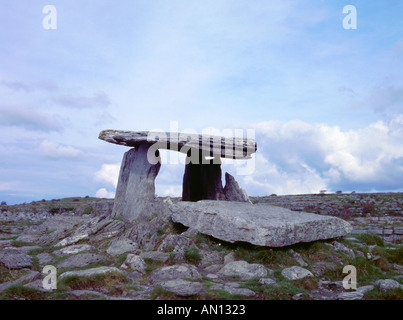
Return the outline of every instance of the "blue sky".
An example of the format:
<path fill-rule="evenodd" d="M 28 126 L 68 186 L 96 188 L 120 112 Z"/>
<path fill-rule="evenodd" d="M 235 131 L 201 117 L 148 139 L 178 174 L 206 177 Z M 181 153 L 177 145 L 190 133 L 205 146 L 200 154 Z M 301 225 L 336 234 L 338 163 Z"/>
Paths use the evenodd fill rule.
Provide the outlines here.
<path fill-rule="evenodd" d="M 159 129 L 170 130 L 173 122 L 180 131 L 201 131 L 214 127 L 217 131 L 253 129 L 258 146 L 251 170 L 238 170 L 247 163 L 224 161 L 223 170 L 235 175 L 240 185 L 251 195 L 309 193 L 325 189 L 331 192 L 342 190 L 346 192 L 403 191 L 403 3 L 399 0 L 373 1 L 333 0 L 253 1 L 237 0 L 101 1 L 45 1 L 0 0 L 0 132 L 0 200 L 12 203 L 71 196 L 113 196 L 121 159 L 127 148 L 109 144 L 97 138 L 102 129 L 143 130 Z M 162 167 L 156 182 L 157 195 L 180 195 L 184 165 L 169 163 Z M 357 11 L 357 29 L 343 29 L 343 7 L 354 4 Z M 56 30 L 43 29 L 44 5 L 52 4 L 57 10 Z"/>

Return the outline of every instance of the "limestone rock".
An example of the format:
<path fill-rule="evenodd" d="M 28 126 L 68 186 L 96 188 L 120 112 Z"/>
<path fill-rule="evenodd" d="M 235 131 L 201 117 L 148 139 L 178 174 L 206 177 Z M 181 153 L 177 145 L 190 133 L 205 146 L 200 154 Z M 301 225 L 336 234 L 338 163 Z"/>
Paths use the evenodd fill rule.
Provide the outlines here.
<path fill-rule="evenodd" d="M 159 156 L 152 155 L 153 159 L 156 163 L 150 163 L 148 153 L 150 145 L 142 144 L 136 148 L 133 148 L 126 152 L 123 157 L 121 166 L 112 215 L 114 217 L 122 217 L 124 221 L 129 222 L 145 220 L 149 217 L 150 211 L 155 195 L 155 186 L 154 181 L 160 169 L 161 164 L 159 160 Z"/>
<path fill-rule="evenodd" d="M 185 264 L 177 265 L 162 267 L 155 270 L 148 276 L 149 280 L 154 284 L 176 279 L 190 278 L 193 279 L 201 279 L 201 275 L 194 266 Z"/>
<path fill-rule="evenodd" d="M 174 280 L 170 280 L 159 283 L 159 284 L 164 290 L 175 293 L 176 295 L 183 296 L 190 296 L 206 292 L 206 291 L 202 283 L 193 281 L 190 281 L 182 279 L 172 279 Z"/>
<path fill-rule="evenodd" d="M 338 300 L 360 300 L 362 299 L 364 295 L 362 292 L 356 291 L 352 291 L 350 292 L 343 292 L 338 295 Z"/>
<path fill-rule="evenodd" d="M 390 279 L 380 279 L 382 280 L 377 280 L 375 283 L 375 285 L 377 285 L 381 291 L 385 292 L 391 290 L 401 288 L 403 288 L 396 280 Z"/>
<path fill-rule="evenodd" d="M 130 268 L 131 270 L 140 272 L 141 273 L 145 273 L 146 264 L 142 257 L 138 255 L 132 254 L 128 254 L 125 261 L 122 265 L 121 268 L 124 269 Z"/>
<path fill-rule="evenodd" d="M 119 238 L 112 240 L 112 241 L 108 249 L 107 248 L 107 253 L 113 256 L 117 256 L 127 252 L 134 252 L 139 247 L 138 244 L 131 240 L 127 238 Z"/>
<path fill-rule="evenodd" d="M 94 246 L 86 244 L 79 244 L 77 245 L 71 245 L 55 251 L 53 252 L 57 255 L 63 256 L 66 255 L 75 254 L 85 252 L 92 252 L 96 250 Z"/>
<path fill-rule="evenodd" d="M 298 266 L 294 266 L 292 267 L 286 268 L 282 270 L 281 274 L 285 277 L 290 280 L 299 280 L 303 279 L 307 277 L 313 277 L 313 274 L 308 270 L 304 268 Z"/>
<path fill-rule="evenodd" d="M 32 258 L 31 256 L 24 253 L 15 253 L 12 251 L 6 249 L 0 251 L 0 264 L 2 264 L 6 267 L 10 269 L 14 269 L 31 268 L 32 266 Z"/>
<path fill-rule="evenodd" d="M 81 253 L 83 254 L 79 254 L 68 257 L 58 264 L 57 268 L 78 268 L 85 267 L 85 266 L 105 260 L 105 257 L 97 254 L 87 253 Z"/>
<path fill-rule="evenodd" d="M 245 241 L 256 245 L 276 247 L 286 246 L 301 242 L 307 242 L 343 236 L 351 232 L 352 228 L 348 222 L 335 217 L 303 212 L 295 212 L 284 208 L 263 204 L 255 204 L 236 202 L 203 200 L 196 202 L 165 202 L 166 207 L 165 212 L 174 221 L 195 229 L 200 232 L 228 242 Z"/>
<path fill-rule="evenodd" d="M 265 277 L 267 274 L 267 270 L 263 265 L 259 264 L 250 264 L 245 261 L 234 261 L 226 264 L 217 274 L 224 277 L 238 277 L 243 280 L 247 280 L 249 279 Z"/>
<path fill-rule="evenodd" d="M 226 200 L 231 201 L 250 202 L 249 198 L 245 191 L 241 188 L 239 186 L 237 182 L 233 176 L 226 172 L 225 175 L 225 186 L 223 190 Z"/>
<path fill-rule="evenodd" d="M 248 139 L 233 137 L 224 137 L 205 134 L 194 134 L 170 132 L 144 131 L 135 132 L 133 131 L 111 130 L 102 130 L 99 135 L 99 139 L 116 144 L 135 147 L 141 144 L 155 145 L 155 148 L 162 149 L 168 149 L 186 153 L 191 149 L 199 150 L 211 156 L 217 156 L 235 159 L 250 159 L 252 154 L 256 152 L 257 148 L 256 143 L 254 139 Z"/>
<path fill-rule="evenodd" d="M 87 277 L 114 272 L 118 273 L 123 274 L 123 271 L 115 267 L 110 267 L 102 266 L 104 267 L 100 267 L 83 270 L 72 271 L 68 271 L 63 273 L 57 278 L 61 279 L 71 276 Z"/>
<path fill-rule="evenodd" d="M 162 262 L 164 263 L 168 261 L 170 257 L 170 254 L 168 253 L 157 251 L 150 251 L 148 252 L 142 252 L 141 251 L 140 256 L 146 259 L 149 259 Z"/>

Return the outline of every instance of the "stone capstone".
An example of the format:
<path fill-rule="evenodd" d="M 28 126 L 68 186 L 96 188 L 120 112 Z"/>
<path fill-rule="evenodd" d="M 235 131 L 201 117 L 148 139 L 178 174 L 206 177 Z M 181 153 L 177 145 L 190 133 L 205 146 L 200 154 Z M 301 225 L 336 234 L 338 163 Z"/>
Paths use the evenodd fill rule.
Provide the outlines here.
<path fill-rule="evenodd" d="M 172 221 L 195 229 L 202 233 L 212 236 L 218 239 L 233 243 L 239 241 L 248 242 L 255 245 L 275 247 L 282 247 L 301 242 L 308 242 L 345 236 L 353 229 L 349 223 L 337 217 L 325 216 L 303 212 L 295 212 L 284 208 L 263 204 L 256 204 L 236 202 L 203 200 L 196 202 L 180 202 L 165 201 L 162 209 L 171 217 Z"/>

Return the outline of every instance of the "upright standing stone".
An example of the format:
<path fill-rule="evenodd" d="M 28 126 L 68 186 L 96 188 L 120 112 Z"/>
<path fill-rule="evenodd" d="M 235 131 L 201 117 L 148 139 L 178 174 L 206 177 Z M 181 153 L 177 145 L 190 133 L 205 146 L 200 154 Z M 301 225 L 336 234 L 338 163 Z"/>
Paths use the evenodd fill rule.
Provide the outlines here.
<path fill-rule="evenodd" d="M 250 202 L 249 198 L 245 191 L 241 188 L 239 186 L 237 182 L 233 176 L 226 172 L 225 175 L 225 181 L 224 193 L 227 200 L 230 201 Z"/>
<path fill-rule="evenodd" d="M 182 201 L 216 200 L 226 200 L 222 184 L 221 171 L 221 162 L 219 158 L 217 158 L 210 160 L 206 160 L 203 155 L 200 155 L 199 159 L 193 163 L 188 156 L 189 163 L 186 164 L 183 182 Z"/>
<path fill-rule="evenodd" d="M 143 220 L 147 219 L 155 196 L 155 179 L 160 169 L 161 164 L 159 155 L 149 154 L 150 145 L 146 144 L 140 144 L 140 145 L 127 151 L 123 156 L 116 193 L 113 210 L 113 217 L 122 217 L 124 221 L 130 221 L 128 222 Z"/>

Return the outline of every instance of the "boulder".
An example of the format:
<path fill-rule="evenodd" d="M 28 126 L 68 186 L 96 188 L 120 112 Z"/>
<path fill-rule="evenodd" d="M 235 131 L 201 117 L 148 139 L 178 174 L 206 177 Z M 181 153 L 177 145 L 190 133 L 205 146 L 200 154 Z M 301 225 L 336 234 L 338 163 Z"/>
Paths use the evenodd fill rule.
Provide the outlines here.
<path fill-rule="evenodd" d="M 31 256 L 24 253 L 14 253 L 14 251 L 5 249 L 5 250 L 0 251 L 0 263 L 9 269 L 15 269 L 30 268 L 33 266 L 32 263 L 32 258 Z"/>
<path fill-rule="evenodd" d="M 57 265 L 57 268 L 78 268 L 85 267 L 88 265 L 106 260 L 104 256 L 96 254 L 88 253 L 81 253 L 83 254 L 79 254 L 71 256 L 65 259 Z"/>
<path fill-rule="evenodd" d="M 123 157 L 116 192 L 112 215 L 114 217 L 122 217 L 124 222 L 143 221 L 147 220 L 150 214 L 155 195 L 155 186 L 154 182 L 161 165 L 159 156 L 153 155 L 149 156 L 148 153 L 150 145 L 145 144 L 141 144 L 137 148 L 133 148 L 126 152 Z"/>
<path fill-rule="evenodd" d="M 245 191 L 241 188 L 239 186 L 237 182 L 233 176 L 226 172 L 225 175 L 225 186 L 223 190 L 226 200 L 231 201 L 250 202 L 249 198 Z"/>
<path fill-rule="evenodd" d="M 351 224 L 339 218 L 331 216 L 324 216 L 311 213 L 293 211 L 280 207 L 263 204 L 255 204 L 238 202 L 202 200 L 197 202 L 180 202 L 165 201 L 165 211 L 173 221 L 195 229 L 202 233 L 212 236 L 218 239 L 233 243 L 239 241 L 248 242 L 255 245 L 275 247 L 282 247 L 301 242 L 307 242 L 344 236 L 352 230 Z"/>
<path fill-rule="evenodd" d="M 201 282 L 190 281 L 182 279 L 172 279 L 174 280 L 170 280 L 159 283 L 160 286 L 165 290 L 177 294 L 175 295 L 184 296 L 193 296 L 193 295 L 202 293 L 206 292 L 205 288 Z"/>
<path fill-rule="evenodd" d="M 146 265 L 146 264 L 142 257 L 138 255 L 132 254 L 128 254 L 125 261 L 121 266 L 122 269 L 126 269 L 130 268 L 131 270 L 140 272 L 141 273 L 145 273 Z"/>
<path fill-rule="evenodd" d="M 118 273 L 123 274 L 123 271 L 115 267 L 110 267 L 102 266 L 104 267 L 100 267 L 83 270 L 72 271 L 68 271 L 61 274 L 58 278 L 61 279 L 71 276 L 88 277 L 104 274 L 115 272 Z"/>
<path fill-rule="evenodd" d="M 201 279 L 201 275 L 194 266 L 185 264 L 177 265 L 163 267 L 156 269 L 149 275 L 148 279 L 154 284 L 176 279 Z"/>
<path fill-rule="evenodd" d="M 246 280 L 256 278 L 261 278 L 267 276 L 267 270 L 263 265 L 259 264 L 250 264 L 245 261 L 234 261 L 226 264 L 217 274 L 224 277 L 238 277 L 243 280 Z"/>
<path fill-rule="evenodd" d="M 308 270 L 304 268 L 298 266 L 294 266 L 292 267 L 286 268 L 282 270 L 281 274 L 285 277 L 290 280 L 299 280 L 303 279 L 307 277 L 313 277 L 313 274 Z"/>
<path fill-rule="evenodd" d="M 108 249 L 107 248 L 107 253 L 113 256 L 117 256 L 127 252 L 132 252 L 136 251 L 137 248 L 138 250 L 138 244 L 129 239 L 125 238 L 119 238 L 112 240 L 112 241 Z"/>
<path fill-rule="evenodd" d="M 390 279 L 380 279 L 382 280 L 378 280 L 375 282 L 375 286 L 376 284 L 382 292 L 386 292 L 390 290 L 396 289 L 403 288 L 403 285 L 400 285 L 396 280 Z"/>

